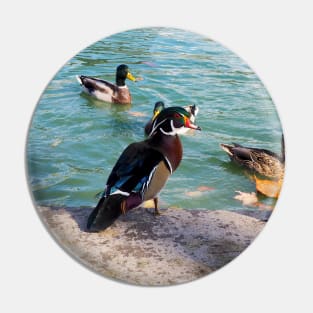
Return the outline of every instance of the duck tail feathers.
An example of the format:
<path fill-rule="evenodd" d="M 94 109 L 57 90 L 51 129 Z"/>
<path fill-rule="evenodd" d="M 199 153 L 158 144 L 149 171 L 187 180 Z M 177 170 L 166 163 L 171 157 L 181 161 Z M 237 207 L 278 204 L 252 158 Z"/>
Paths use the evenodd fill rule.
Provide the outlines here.
<path fill-rule="evenodd" d="M 106 197 L 102 197 L 99 201 L 97 205 L 91 213 L 88 218 L 87 223 L 87 230 L 93 232 L 97 232 L 105 229 L 111 225 L 122 213 L 125 213 L 125 204 L 123 203 L 127 196 L 120 194 L 116 194 Z"/>
<path fill-rule="evenodd" d="M 83 85 L 83 83 L 80 75 L 76 75 L 76 78 L 79 84 L 82 85 Z"/>
<path fill-rule="evenodd" d="M 86 225 L 88 230 L 90 230 L 91 226 L 95 220 L 101 207 L 103 206 L 103 202 L 105 201 L 105 197 L 102 197 L 99 201 L 97 205 L 92 211 L 89 216 L 87 221 L 87 225 Z"/>

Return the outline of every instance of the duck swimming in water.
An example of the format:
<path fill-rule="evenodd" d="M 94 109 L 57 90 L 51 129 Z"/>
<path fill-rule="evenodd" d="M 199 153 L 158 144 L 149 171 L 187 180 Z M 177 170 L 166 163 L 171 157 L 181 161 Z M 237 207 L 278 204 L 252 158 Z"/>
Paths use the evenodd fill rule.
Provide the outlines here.
<path fill-rule="evenodd" d="M 146 125 L 144 129 L 145 133 L 145 134 L 147 137 L 150 133 L 152 129 L 152 125 L 154 121 L 158 115 L 165 107 L 165 106 L 164 102 L 160 101 L 159 101 L 155 103 L 155 104 L 152 117 Z M 199 108 L 195 105 L 190 105 L 182 107 L 186 110 L 186 111 L 190 113 L 190 121 L 193 123 L 195 123 L 195 118 L 199 111 Z M 189 131 L 189 129 L 187 128 L 181 130 L 180 134 L 183 134 Z"/>
<path fill-rule="evenodd" d="M 119 216 L 149 200 L 153 200 L 155 207 L 155 213 L 159 214 L 158 205 L 158 195 L 169 177 L 177 168 L 182 160 L 183 150 L 178 134 L 185 128 L 200 130 L 200 127 L 192 123 L 190 119 L 191 114 L 181 107 L 170 107 L 161 111 L 155 119 L 153 123 L 149 137 L 143 141 L 130 144 L 122 153 L 109 175 L 103 195 L 89 217 L 87 223 L 87 229 L 90 231 L 98 231 L 103 230 L 110 226 Z"/>
<path fill-rule="evenodd" d="M 116 72 L 116 84 L 111 83 L 107 81 L 92 77 L 88 76 L 81 75 L 76 77 L 78 81 L 82 87 L 83 91 L 93 97 L 99 100 L 111 103 L 126 104 L 130 104 L 132 100 L 130 92 L 126 84 L 125 85 L 125 80 L 128 79 L 132 81 L 136 81 L 141 79 L 137 79 L 129 72 L 128 65 L 122 64 L 117 67 Z"/>
<path fill-rule="evenodd" d="M 234 143 L 232 145 L 224 144 L 220 144 L 221 148 L 229 155 L 230 159 L 239 164 L 257 173 L 267 177 L 274 178 L 282 178 L 284 174 L 285 158 L 285 153 L 284 138 L 282 134 L 281 145 L 281 154 L 279 155 L 269 150 L 256 148 L 247 147 Z"/>

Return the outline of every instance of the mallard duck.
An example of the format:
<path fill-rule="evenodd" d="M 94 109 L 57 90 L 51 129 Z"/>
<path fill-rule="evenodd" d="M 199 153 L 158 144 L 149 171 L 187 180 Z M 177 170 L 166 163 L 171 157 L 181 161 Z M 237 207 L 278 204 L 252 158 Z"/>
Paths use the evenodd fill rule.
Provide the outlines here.
<path fill-rule="evenodd" d="M 153 122 L 161 111 L 165 108 L 165 104 L 161 101 L 157 101 L 159 102 L 156 102 L 153 110 L 153 115 L 152 117 L 146 125 L 144 129 L 146 137 L 147 136 L 151 133 L 152 127 Z M 190 121 L 193 123 L 195 123 L 195 118 L 199 111 L 199 108 L 195 105 L 190 105 L 182 107 L 186 110 L 186 111 L 190 113 Z M 187 128 L 181 130 L 180 134 L 183 134 L 190 130 Z"/>
<path fill-rule="evenodd" d="M 240 145 L 235 143 L 232 145 L 224 144 L 220 144 L 221 148 L 229 155 L 230 159 L 234 161 L 239 164 L 244 166 L 255 172 L 267 177 L 275 178 L 279 178 L 283 177 L 284 173 L 285 157 L 284 138 L 282 135 L 281 150 L 281 156 L 269 150 L 256 148 L 246 147 Z"/>
<path fill-rule="evenodd" d="M 170 107 L 161 111 L 153 122 L 152 129 L 148 138 L 144 141 L 132 143 L 124 150 L 113 168 L 111 173 L 108 178 L 105 189 L 101 198 L 89 217 L 87 223 L 87 229 L 90 231 L 98 231 L 103 230 L 108 227 L 122 214 L 140 205 L 145 201 L 153 199 L 155 208 L 155 214 L 159 214 L 158 205 L 158 195 L 169 177 L 178 167 L 182 159 L 183 151 L 181 142 L 178 135 L 185 127 L 193 129 L 200 130 L 200 127 L 192 123 L 190 119 L 191 114 L 181 107 Z"/>
<path fill-rule="evenodd" d="M 126 78 L 132 81 L 138 80 L 129 72 L 128 65 L 122 64 L 117 67 L 116 72 L 116 84 L 111 83 L 107 81 L 92 77 L 88 76 L 81 75 L 76 77 L 82 88 L 84 92 L 99 100 L 111 103 L 126 104 L 130 104 L 132 99 L 130 92 L 125 82 Z"/>
<path fill-rule="evenodd" d="M 152 129 L 152 126 L 153 122 L 159 114 L 165 107 L 165 104 L 161 101 L 159 101 L 155 103 L 153 111 L 153 115 L 152 117 L 149 121 L 145 126 L 144 131 L 146 136 L 148 136 Z"/>

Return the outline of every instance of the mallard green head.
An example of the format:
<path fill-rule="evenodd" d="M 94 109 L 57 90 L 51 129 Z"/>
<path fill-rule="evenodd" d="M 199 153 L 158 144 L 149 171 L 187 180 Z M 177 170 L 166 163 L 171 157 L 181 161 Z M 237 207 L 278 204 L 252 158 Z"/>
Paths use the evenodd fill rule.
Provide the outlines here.
<path fill-rule="evenodd" d="M 133 80 L 131 81 L 136 81 L 136 78 L 131 74 L 127 65 L 123 64 L 122 64 L 118 66 L 116 70 L 116 84 L 119 86 L 124 86 L 125 84 L 125 80 L 128 79 Z"/>
<path fill-rule="evenodd" d="M 183 130 L 186 128 L 201 130 L 201 128 L 190 121 L 191 114 L 181 107 L 170 107 L 164 109 L 158 114 L 153 123 L 151 132 L 150 132 L 149 136 L 151 136 L 157 132 L 160 132 L 166 135 L 171 135 L 173 136 L 185 131 Z"/>
<path fill-rule="evenodd" d="M 154 107 L 152 121 L 156 118 L 161 111 L 165 108 L 165 104 L 161 101 L 157 101 L 159 102 L 156 102 Z"/>

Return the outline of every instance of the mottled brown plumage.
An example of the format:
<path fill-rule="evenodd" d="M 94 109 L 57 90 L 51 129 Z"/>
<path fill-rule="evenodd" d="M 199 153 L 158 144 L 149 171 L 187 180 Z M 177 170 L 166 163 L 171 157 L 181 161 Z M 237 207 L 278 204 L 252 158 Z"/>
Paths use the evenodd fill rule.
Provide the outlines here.
<path fill-rule="evenodd" d="M 269 150 L 256 148 L 246 147 L 240 145 L 235 143 L 232 145 L 224 144 L 220 144 L 221 148 L 229 155 L 230 159 L 239 164 L 242 165 L 251 170 L 262 175 L 273 178 L 282 178 L 284 174 L 285 158 L 284 139 L 282 135 L 281 156 Z"/>

